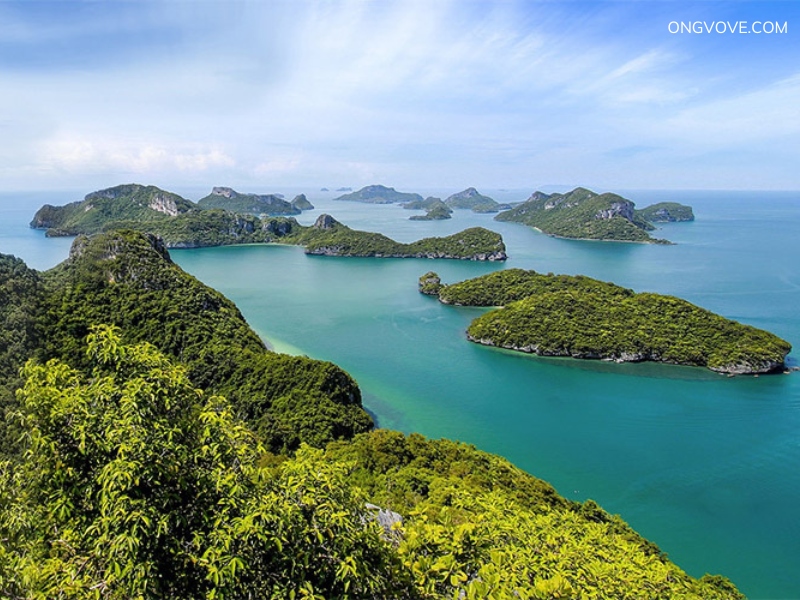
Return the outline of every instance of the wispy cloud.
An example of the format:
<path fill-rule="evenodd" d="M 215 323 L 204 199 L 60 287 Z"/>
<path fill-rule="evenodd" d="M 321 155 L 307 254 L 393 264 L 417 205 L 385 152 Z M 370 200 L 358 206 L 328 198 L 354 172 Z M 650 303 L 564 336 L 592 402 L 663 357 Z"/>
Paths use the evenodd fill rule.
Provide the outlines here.
<path fill-rule="evenodd" d="M 535 185 L 551 181 L 598 182 L 624 187 L 659 185 L 703 186 L 695 174 L 681 182 L 681 157 L 740 149 L 750 157 L 755 146 L 769 147 L 772 167 L 787 161 L 800 127 L 796 108 L 800 84 L 792 69 L 799 52 L 796 44 L 782 39 L 777 62 L 755 79 L 735 75 L 756 69 L 744 58 L 731 66 L 726 53 L 736 39 L 682 40 L 668 34 L 662 13 L 650 13 L 648 3 L 597 3 L 588 13 L 569 3 L 333 0 L 329 2 L 215 2 L 59 3 L 48 10 L 38 3 L 4 2 L 0 8 L 8 33 L 0 43 L 0 130 L 8 141 L 0 151 L 3 172 L 22 186 L 65 178 L 90 182 L 101 173 L 106 180 L 132 173 L 201 184 L 219 183 L 213 178 L 315 184 L 335 175 L 358 184 L 385 177 L 411 185 Z M 619 149 L 654 148 L 646 153 Z"/>

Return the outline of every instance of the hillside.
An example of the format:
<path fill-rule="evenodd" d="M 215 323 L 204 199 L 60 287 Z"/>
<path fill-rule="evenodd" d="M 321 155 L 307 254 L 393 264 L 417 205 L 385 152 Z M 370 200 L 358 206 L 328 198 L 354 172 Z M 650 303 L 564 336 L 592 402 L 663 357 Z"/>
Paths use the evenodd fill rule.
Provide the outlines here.
<path fill-rule="evenodd" d="M 68 260 L 43 275 L 49 293 L 41 326 L 46 333 L 37 353 L 42 359 L 59 358 L 78 368 L 87 367 L 81 349 L 92 325 L 101 323 L 120 327 L 127 343 L 150 341 L 161 351 L 183 363 L 193 384 L 214 393 L 224 394 L 242 416 L 248 419 L 272 449 L 293 448 L 303 441 L 316 445 L 371 428 L 371 419 L 362 408 L 359 390 L 346 373 L 329 363 L 269 352 L 248 325 L 236 307 L 223 296 L 184 272 L 170 260 L 167 250 L 156 237 L 120 231 L 75 240 Z M 304 414 L 313 425 L 297 423 L 297 413 Z"/>
<path fill-rule="evenodd" d="M 296 215 L 301 213 L 301 209 L 273 194 L 261 195 L 249 193 L 245 194 L 240 193 L 228 187 L 214 187 L 210 194 L 198 201 L 198 206 L 205 209 L 212 208 L 217 208 L 239 213 L 274 216 L 279 215 Z"/>
<path fill-rule="evenodd" d="M 352 417 L 363 412 L 356 383 L 333 364 L 268 352 L 230 301 L 180 270 L 157 238 L 133 232 L 114 232 L 76 240 L 68 261 L 40 276 L 13 258 L 0 257 L 0 285 L 5 301 L 18 303 L 23 322 L 39 322 L 45 335 L 17 351 L 36 356 L 20 374 L 25 383 L 1 427 L 19 427 L 13 456 L 0 456 L 0 597 L 205 598 L 463 598 L 652 597 L 719 600 L 743 598 L 729 581 L 716 575 L 692 579 L 618 517 L 609 515 L 593 502 L 576 503 L 559 496 L 552 487 L 497 457 L 460 443 L 382 430 L 367 432 L 371 421 L 358 417 L 363 433 L 352 427 Z M 298 443 L 304 440 L 323 447 L 317 450 Z M 14 355 L 16 365 L 27 357 Z"/>
<path fill-rule="evenodd" d="M 435 272 L 426 274 L 420 280 L 420 292 L 438 296 L 444 304 L 503 307 L 480 316 L 471 323 L 467 331 L 468 339 L 477 343 L 547 356 L 561 356 L 629 362 L 650 361 L 705 367 L 718 372 L 736 374 L 767 373 L 784 370 L 785 358 L 792 348 L 787 342 L 768 332 L 727 319 L 675 297 L 649 293 L 635 293 L 631 290 L 582 276 L 544 275 L 531 271 L 509 269 L 451 285 L 441 285 Z"/>
<path fill-rule="evenodd" d="M 352 201 L 365 203 L 378 204 L 405 203 L 410 202 L 421 201 L 424 199 L 419 194 L 413 193 L 398 192 L 394 188 L 381 185 L 369 185 L 357 191 L 334 198 L 334 200 L 341 201 Z"/>
<path fill-rule="evenodd" d="M 653 239 L 647 232 L 654 228 L 651 224 L 639 218 L 635 211 L 635 206 L 633 202 L 613 193 L 598 194 L 584 188 L 577 188 L 567 193 L 549 195 L 537 191 L 526 201 L 510 210 L 498 214 L 495 219 L 499 221 L 522 223 L 554 236 L 568 238 L 613 241 L 626 241 L 668 243 L 661 240 Z"/>

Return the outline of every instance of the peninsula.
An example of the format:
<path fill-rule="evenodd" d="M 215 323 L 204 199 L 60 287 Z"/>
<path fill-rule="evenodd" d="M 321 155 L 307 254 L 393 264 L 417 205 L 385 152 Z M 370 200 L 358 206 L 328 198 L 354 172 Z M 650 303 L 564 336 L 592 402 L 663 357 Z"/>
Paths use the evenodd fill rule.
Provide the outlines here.
<path fill-rule="evenodd" d="M 45 205 L 36 212 L 30 227 L 46 229 L 49 236 L 65 236 L 100 233 L 117 229 L 129 229 L 153 234 L 161 238 L 167 248 L 190 248 L 248 243 L 279 243 L 305 246 L 307 253 L 329 256 L 444 258 L 468 260 L 506 260 L 505 248 L 501 235 L 482 228 L 472 228 L 444 238 L 428 238 L 409 244 L 401 244 L 381 234 L 350 229 L 328 215 L 320 215 L 313 226 L 303 226 L 291 217 L 244 214 L 218 208 L 205 208 L 177 195 L 152 186 L 128 184 L 88 194 L 83 200 L 59 207 Z M 215 198 L 239 200 L 229 188 L 216 188 Z"/>
<path fill-rule="evenodd" d="M 785 369 L 785 358 L 791 349 L 789 343 L 771 333 L 724 318 L 679 298 L 651 293 L 636 293 L 631 290 L 583 276 L 549 275 L 518 269 L 507 269 L 451 285 L 442 285 L 437 274 L 430 272 L 420 278 L 419 291 L 437 296 L 442 303 L 454 305 L 500 307 L 475 319 L 467 330 L 467 338 L 475 343 L 542 355 L 630 362 L 650 361 L 693 366 L 703 366 L 720 373 L 737 374 L 773 373 Z"/>
<path fill-rule="evenodd" d="M 671 214 L 670 209 L 683 216 L 691 213 L 691 207 L 682 207 L 678 212 L 677 205 L 666 208 L 662 205 L 654 210 L 636 211 L 634 202 L 612 193 L 599 194 L 585 188 L 580 187 L 563 194 L 547 194 L 537 191 L 525 202 L 495 216 L 495 220 L 521 223 L 535 228 L 547 234 L 557 237 L 592 240 L 639 242 L 670 244 L 667 240 L 654 239 L 648 232 L 655 228 L 648 218 Z M 689 220 L 684 218 L 673 220 Z"/>

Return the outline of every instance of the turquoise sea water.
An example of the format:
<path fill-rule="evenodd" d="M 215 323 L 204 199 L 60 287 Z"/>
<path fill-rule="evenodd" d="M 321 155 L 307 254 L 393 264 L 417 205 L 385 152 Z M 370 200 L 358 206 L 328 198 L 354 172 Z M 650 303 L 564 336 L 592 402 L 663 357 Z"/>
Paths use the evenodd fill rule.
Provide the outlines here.
<path fill-rule="evenodd" d="M 307 224 L 324 210 L 352 227 L 381 231 L 403 242 L 483 224 L 503 234 L 511 257 L 505 265 L 447 261 L 308 257 L 297 247 L 251 246 L 175 251 L 171 255 L 182 267 L 235 301 L 252 326 L 276 348 L 334 361 L 354 375 L 364 392 L 364 402 L 381 426 L 463 440 L 502 455 L 524 469 L 551 482 L 563 494 L 574 499 L 595 498 L 605 509 L 619 514 L 691 574 L 723 573 L 752 598 L 800 598 L 800 520 L 796 517 L 800 491 L 800 374 L 727 378 L 702 369 L 537 358 L 476 346 L 465 341 L 464 328 L 482 309 L 450 308 L 416 292 L 417 277 L 434 268 L 447 283 L 510 267 L 592 276 L 636 289 L 677 295 L 724 315 L 775 332 L 800 348 L 800 193 L 686 192 L 624 192 L 640 206 L 669 199 L 693 205 L 696 222 L 666 225 L 656 234 L 677 242 L 674 247 L 556 240 L 519 225 L 494 222 L 490 216 L 458 211 L 450 222 L 408 222 L 409 212 L 398 207 L 331 202 L 334 194 L 282 189 L 290 199 L 295 191 L 305 192 L 318 209 L 299 218 Z M 44 202 L 59 204 L 79 198 L 79 194 L 0 195 L 0 252 L 18 254 L 35 268 L 47 268 L 67 256 L 69 240 L 49 238 L 25 228 L 35 209 Z M 482 191 L 501 201 L 523 200 L 528 192 Z M 194 200 L 206 193 L 178 190 Z"/>

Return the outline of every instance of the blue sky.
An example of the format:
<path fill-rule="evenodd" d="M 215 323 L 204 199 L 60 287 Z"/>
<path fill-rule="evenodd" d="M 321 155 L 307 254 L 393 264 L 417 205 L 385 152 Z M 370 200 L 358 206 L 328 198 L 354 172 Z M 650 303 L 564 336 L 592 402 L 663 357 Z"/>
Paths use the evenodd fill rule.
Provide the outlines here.
<path fill-rule="evenodd" d="M 0 0 L 0 180 L 5 189 L 99 188 L 132 181 L 170 187 L 228 185 L 244 191 L 266 192 L 277 186 L 353 186 L 382 183 L 404 189 L 435 187 L 534 188 L 552 185 L 582 185 L 601 190 L 641 188 L 800 189 L 800 2 L 566 1 L 342 1 L 54 2 Z M 671 22 L 731 23 L 786 22 L 786 34 L 669 33 Z"/>

